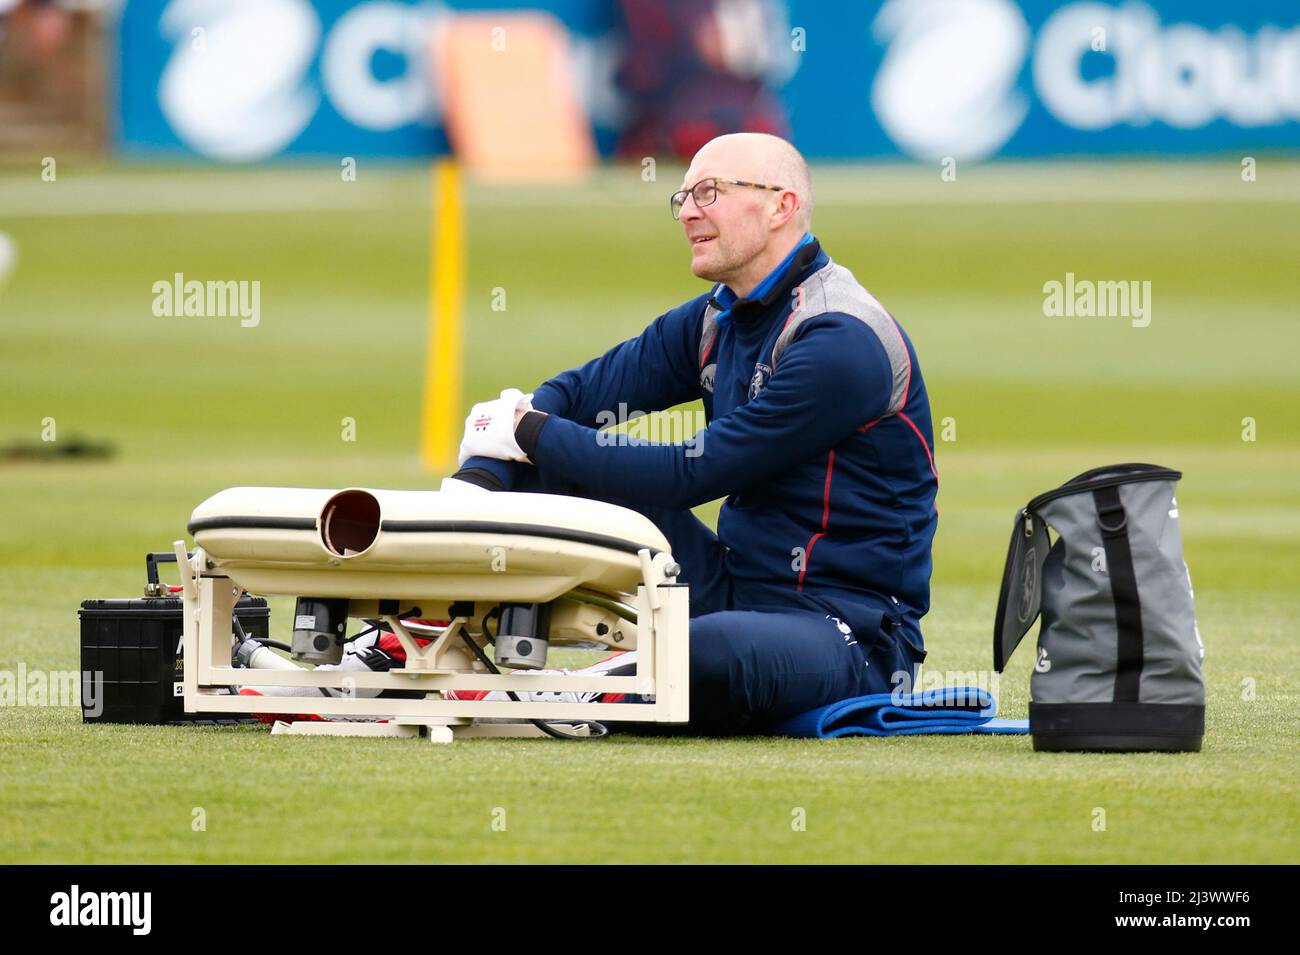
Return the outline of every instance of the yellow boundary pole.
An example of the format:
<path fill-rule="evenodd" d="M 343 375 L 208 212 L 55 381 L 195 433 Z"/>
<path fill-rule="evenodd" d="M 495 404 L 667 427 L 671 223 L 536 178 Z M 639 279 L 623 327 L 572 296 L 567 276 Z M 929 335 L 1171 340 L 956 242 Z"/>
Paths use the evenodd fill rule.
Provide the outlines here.
<path fill-rule="evenodd" d="M 436 161 L 433 170 L 433 217 L 430 241 L 429 323 L 426 355 L 421 438 L 421 458 L 426 469 L 436 473 L 449 473 L 455 469 L 462 428 L 461 408 L 464 292 L 465 288 L 465 232 L 461 172 L 454 159 L 449 157 Z"/>

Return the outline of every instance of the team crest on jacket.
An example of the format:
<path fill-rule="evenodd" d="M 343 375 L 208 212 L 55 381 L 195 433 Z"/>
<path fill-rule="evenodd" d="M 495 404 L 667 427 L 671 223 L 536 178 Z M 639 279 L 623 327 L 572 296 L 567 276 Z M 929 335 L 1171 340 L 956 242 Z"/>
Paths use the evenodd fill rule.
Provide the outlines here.
<path fill-rule="evenodd" d="M 772 373 L 772 368 L 764 363 L 757 363 L 750 383 L 748 396 L 751 399 L 755 398 L 765 386 Z"/>
<path fill-rule="evenodd" d="M 701 370 L 700 379 L 701 390 L 713 394 L 716 371 L 716 363 L 711 363 Z"/>

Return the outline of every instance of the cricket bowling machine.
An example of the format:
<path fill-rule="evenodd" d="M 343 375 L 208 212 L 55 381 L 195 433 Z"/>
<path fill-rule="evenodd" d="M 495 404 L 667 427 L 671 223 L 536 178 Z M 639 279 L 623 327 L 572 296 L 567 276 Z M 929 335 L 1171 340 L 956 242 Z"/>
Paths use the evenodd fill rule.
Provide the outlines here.
<path fill-rule="evenodd" d="M 529 720 L 683 722 L 688 719 L 688 591 L 661 531 L 642 514 L 607 503 L 560 495 L 512 493 L 453 494 L 421 491 L 239 487 L 219 492 L 195 508 L 188 529 L 197 545 L 191 554 L 180 540 L 174 544 L 181 573 L 183 616 L 183 691 L 186 712 L 287 714 L 272 731 L 338 735 L 426 736 L 436 742 L 471 736 L 541 735 Z M 244 593 L 297 598 L 291 656 L 306 664 L 338 662 L 348 640 L 349 618 L 391 631 L 406 652 L 405 668 L 380 672 L 310 668 L 265 669 L 234 666 L 235 606 Z M 635 675 L 526 673 L 545 668 L 549 645 L 637 650 Z M 445 698 L 452 691 L 565 691 L 637 694 L 645 703 L 585 703 Z M 313 687 L 321 697 L 238 695 L 237 687 Z M 316 713 L 330 720 L 290 722 L 290 714 Z M 484 650 L 493 643 L 495 662 Z"/>

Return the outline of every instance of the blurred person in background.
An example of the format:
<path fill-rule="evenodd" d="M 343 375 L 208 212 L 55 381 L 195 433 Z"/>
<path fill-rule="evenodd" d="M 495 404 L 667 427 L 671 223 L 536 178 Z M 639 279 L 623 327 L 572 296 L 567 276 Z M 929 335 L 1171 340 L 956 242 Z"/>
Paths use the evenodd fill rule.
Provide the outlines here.
<path fill-rule="evenodd" d="M 12 52 L 6 43 L 22 49 L 37 59 L 45 59 L 55 54 L 67 40 L 71 27 L 71 12 L 54 0 L 0 0 L 0 56 Z"/>
<path fill-rule="evenodd" d="M 56 150 L 102 150 L 107 124 L 104 14 L 109 5 L 105 0 L 0 0 L 0 149 L 28 155 L 47 156 Z"/>
<path fill-rule="evenodd" d="M 630 120 L 618 144 L 618 154 L 625 158 L 670 155 L 688 161 L 705 143 L 721 134 L 743 130 L 789 136 L 786 112 L 770 90 L 789 74 L 793 59 L 784 3 L 773 0 L 621 0 L 627 47 L 615 81 L 632 106 Z"/>

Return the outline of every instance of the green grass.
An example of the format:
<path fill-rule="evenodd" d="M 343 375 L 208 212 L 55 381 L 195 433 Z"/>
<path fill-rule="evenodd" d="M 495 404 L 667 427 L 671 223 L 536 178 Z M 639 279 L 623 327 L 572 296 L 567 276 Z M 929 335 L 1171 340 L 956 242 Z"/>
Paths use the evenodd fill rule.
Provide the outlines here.
<path fill-rule="evenodd" d="M 472 742 L 439 747 L 411 742 L 271 738 L 264 729 L 83 726 L 73 708 L 0 708 L 0 862 L 590 861 L 1292 863 L 1300 859 L 1297 762 L 1300 602 L 1300 392 L 1294 259 L 1299 166 L 1273 166 L 1247 187 L 1228 161 L 1221 166 L 985 167 L 944 185 L 926 169 L 820 169 L 816 233 L 904 323 L 918 348 L 937 424 L 950 417 L 957 437 L 936 448 L 942 483 L 927 669 L 988 670 L 995 594 L 1013 510 L 1034 494 L 1096 464 L 1143 459 L 1185 470 L 1178 496 L 1206 654 L 1207 734 L 1200 755 L 1034 754 L 1027 738 L 649 740 Z M 18 243 L 23 259 L 0 295 L 0 442 L 39 442 L 43 419 L 54 417 L 60 441 L 79 434 L 114 442 L 118 454 L 100 463 L 0 461 L 0 669 L 78 667 L 76 607 L 83 598 L 137 594 L 143 554 L 182 536 L 190 509 L 213 491 L 235 484 L 437 486 L 415 458 L 427 287 L 428 177 L 422 169 L 374 166 L 346 185 L 333 167 L 248 170 L 77 168 L 65 163 L 54 184 L 23 171 L 0 172 L 0 227 Z M 700 291 L 665 205 L 679 170 L 643 184 L 639 167 L 608 172 L 585 190 L 471 190 L 466 399 L 533 384 L 637 332 L 659 312 Z M 151 285 L 181 270 L 188 277 L 261 281 L 262 322 L 153 317 Z M 1043 317 L 1042 284 L 1070 271 L 1079 278 L 1151 280 L 1153 322 Z M 997 687 L 1003 715 L 1025 716 L 1031 653 L 1022 649 Z M 284 634 L 288 604 L 274 601 L 273 629 Z M 342 418 L 355 418 L 357 441 L 341 441 Z M 492 311 L 493 288 L 506 289 L 507 310 Z M 1256 419 L 1257 441 L 1241 440 L 1246 417 Z M 192 831 L 194 808 L 205 810 L 207 831 Z M 794 809 L 806 811 L 806 832 L 791 829 Z M 1105 809 L 1106 831 L 1093 831 L 1094 809 Z"/>

